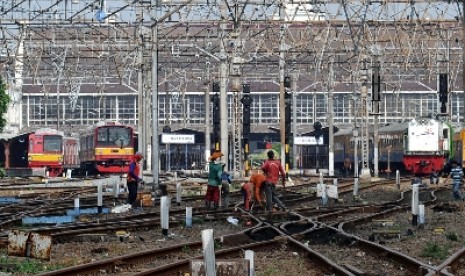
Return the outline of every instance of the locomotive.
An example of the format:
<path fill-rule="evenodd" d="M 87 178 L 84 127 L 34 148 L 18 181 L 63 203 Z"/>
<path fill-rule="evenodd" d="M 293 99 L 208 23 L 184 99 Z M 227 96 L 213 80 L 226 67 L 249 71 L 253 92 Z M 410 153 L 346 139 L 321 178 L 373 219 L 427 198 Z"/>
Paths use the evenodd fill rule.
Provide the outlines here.
<path fill-rule="evenodd" d="M 440 120 L 431 118 L 418 118 L 407 121 L 385 126 L 379 128 L 378 161 L 379 170 L 389 172 L 397 170 L 404 171 L 418 175 L 425 175 L 429 174 L 434 170 L 441 170 L 449 158 L 453 156 L 450 143 L 453 129 L 446 123 Z M 352 160 L 354 156 L 355 140 L 351 130 L 346 130 L 339 133 L 335 134 L 334 139 L 335 143 L 334 147 L 335 163 L 335 167 L 344 167 L 344 161 L 348 158 Z M 369 158 L 369 164 L 373 167 L 373 129 L 369 129 L 369 147 L 370 151 Z M 361 141 L 357 139 L 358 149 L 361 149 Z M 360 160 L 361 156 L 357 158 Z"/>
<path fill-rule="evenodd" d="M 417 175 L 424 175 L 429 174 L 434 170 L 441 170 L 451 155 L 450 146 L 452 135 L 452 128 L 446 123 L 440 120 L 425 118 L 421 118 L 417 119 L 414 119 L 409 122 L 407 131 L 404 142 L 404 148 L 403 163 L 408 171 Z"/>
<path fill-rule="evenodd" d="M 123 173 L 128 171 L 131 158 L 134 154 L 135 140 L 135 136 L 133 127 L 113 122 L 102 122 L 90 127 L 83 133 L 79 136 L 79 146 L 80 150 L 79 155 L 80 165 L 80 169 L 90 174 L 100 174 Z"/>

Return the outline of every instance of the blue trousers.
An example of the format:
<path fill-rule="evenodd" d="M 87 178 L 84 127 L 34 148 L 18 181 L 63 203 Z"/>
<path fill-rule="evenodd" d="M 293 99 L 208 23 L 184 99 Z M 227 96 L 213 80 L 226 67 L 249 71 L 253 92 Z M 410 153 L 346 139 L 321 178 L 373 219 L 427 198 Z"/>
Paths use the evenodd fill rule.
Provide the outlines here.
<path fill-rule="evenodd" d="M 453 190 L 452 188 L 453 194 L 454 199 L 458 200 L 462 200 L 463 199 L 463 195 L 461 193 L 460 188 L 461 184 L 459 183 L 454 183 L 453 186 Z"/>

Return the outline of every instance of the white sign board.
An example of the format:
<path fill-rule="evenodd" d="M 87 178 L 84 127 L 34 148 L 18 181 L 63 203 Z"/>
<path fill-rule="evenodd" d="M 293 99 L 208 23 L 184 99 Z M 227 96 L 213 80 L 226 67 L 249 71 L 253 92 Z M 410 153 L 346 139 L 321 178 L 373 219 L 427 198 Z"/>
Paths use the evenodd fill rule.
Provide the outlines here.
<path fill-rule="evenodd" d="M 316 188 L 317 190 L 317 197 L 323 197 L 323 195 L 326 195 L 326 197 L 331 198 L 338 199 L 338 189 L 337 185 L 330 185 L 318 183 Z"/>
<path fill-rule="evenodd" d="M 327 185 L 327 191 L 326 189 L 327 195 L 327 197 L 330 198 L 338 199 L 338 186 L 336 185 Z"/>
<path fill-rule="evenodd" d="M 294 137 L 294 144 L 297 145 L 323 145 L 323 136 L 320 136 L 318 140 L 313 136 L 300 136 L 298 137 Z"/>
<path fill-rule="evenodd" d="M 193 144 L 195 143 L 195 139 L 193 134 L 191 135 L 187 134 L 162 134 L 161 137 L 161 142 L 164 144 Z"/>

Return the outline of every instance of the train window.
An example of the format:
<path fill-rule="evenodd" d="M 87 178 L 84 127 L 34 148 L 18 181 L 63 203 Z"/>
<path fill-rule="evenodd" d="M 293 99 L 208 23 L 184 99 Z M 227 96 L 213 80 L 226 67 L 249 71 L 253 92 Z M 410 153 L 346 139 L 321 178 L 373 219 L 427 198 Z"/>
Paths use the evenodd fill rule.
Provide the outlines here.
<path fill-rule="evenodd" d="M 54 135 L 47 135 L 43 137 L 44 142 L 43 147 L 44 148 L 44 152 L 61 152 L 62 148 L 62 136 Z"/>
<path fill-rule="evenodd" d="M 99 128 L 97 133 L 98 137 L 97 143 L 101 146 L 116 146 L 121 147 L 128 146 L 132 140 L 131 139 L 131 134 L 132 132 L 130 128 L 122 127 L 118 127 L 112 126 L 110 127 L 105 127 Z"/>

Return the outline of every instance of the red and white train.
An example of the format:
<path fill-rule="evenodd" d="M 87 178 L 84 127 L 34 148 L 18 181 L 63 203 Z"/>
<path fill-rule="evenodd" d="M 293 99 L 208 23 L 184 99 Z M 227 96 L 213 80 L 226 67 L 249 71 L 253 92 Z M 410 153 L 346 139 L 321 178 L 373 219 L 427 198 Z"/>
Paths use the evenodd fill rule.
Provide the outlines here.
<path fill-rule="evenodd" d="M 441 170 L 450 157 L 451 153 L 452 128 L 446 123 L 440 120 L 427 118 L 412 119 L 408 125 L 404 138 L 403 149 L 403 162 L 406 170 L 417 175 L 425 175 L 430 173 L 434 170 Z"/>
<path fill-rule="evenodd" d="M 451 144 L 453 131 L 449 124 L 441 120 L 430 118 L 417 118 L 406 122 L 402 122 L 385 126 L 379 127 L 378 162 L 380 171 L 390 171 L 399 170 L 418 175 L 428 175 L 434 170 L 440 171 L 448 160 L 453 157 L 454 153 Z M 335 144 L 334 151 L 336 168 L 343 168 L 345 160 L 352 161 L 354 156 L 354 148 L 355 138 L 353 137 L 352 130 L 344 130 L 335 134 L 334 138 Z M 369 146 L 370 151 L 369 158 L 369 164 L 373 164 L 373 131 L 371 128 Z M 361 153 L 358 151 L 358 160 L 361 160 Z M 359 140 L 357 148 L 362 148 Z"/>

